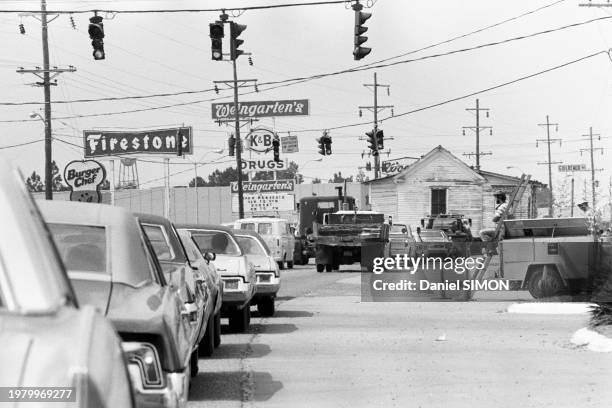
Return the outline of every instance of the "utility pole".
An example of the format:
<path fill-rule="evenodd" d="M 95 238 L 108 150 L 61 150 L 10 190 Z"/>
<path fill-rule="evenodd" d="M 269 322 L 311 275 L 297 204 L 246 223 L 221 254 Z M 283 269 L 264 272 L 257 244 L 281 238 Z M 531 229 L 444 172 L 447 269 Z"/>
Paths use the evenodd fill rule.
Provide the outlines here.
<path fill-rule="evenodd" d="M 558 161 L 556 162 L 552 162 L 551 157 L 551 143 L 559 142 L 560 147 L 561 145 L 562 139 L 550 139 L 550 127 L 555 125 L 555 131 L 558 131 L 558 123 L 550 123 L 548 115 L 546 115 L 546 124 L 538 124 L 538 126 L 546 126 L 547 135 L 547 139 L 536 139 L 536 148 L 539 142 L 545 142 L 547 146 L 548 156 L 548 162 L 538 162 L 538 165 L 548 165 L 549 191 L 550 191 L 549 200 L 549 216 L 553 218 L 553 205 L 554 197 L 553 193 L 552 176 L 552 164 L 558 164 L 563 162 Z"/>
<path fill-rule="evenodd" d="M 374 82 L 371 84 L 364 84 L 362 85 L 368 88 L 373 88 L 374 100 L 373 106 L 359 106 L 361 117 L 361 110 L 364 109 L 373 112 L 373 131 L 375 135 L 378 130 L 378 113 L 385 109 L 391 109 L 393 115 L 393 105 L 378 105 L 378 88 L 382 87 L 387 89 L 387 95 L 391 94 L 389 93 L 390 85 L 379 84 L 377 80 L 377 74 L 378 73 L 374 72 Z M 379 153 L 377 149 L 374 155 L 374 178 L 376 179 L 380 177 L 380 157 Z"/>
<path fill-rule="evenodd" d="M 63 72 L 73 72 L 77 70 L 72 65 L 65 69 L 60 69 L 56 67 L 50 68 L 48 40 L 48 23 L 54 20 L 57 16 L 50 20 L 47 17 L 46 0 L 41 0 L 41 14 L 40 18 L 42 30 L 43 68 L 37 67 L 34 69 L 27 69 L 21 68 L 16 71 L 19 73 L 31 73 L 39 77 L 43 81 L 31 84 L 37 86 L 42 86 L 44 90 L 44 106 L 45 142 L 45 197 L 48 201 L 53 199 L 53 188 L 52 149 L 51 101 L 51 93 L 50 89 L 51 85 L 57 85 L 57 80 L 53 83 L 50 81 Z M 31 16 L 38 18 L 36 15 Z"/>
<path fill-rule="evenodd" d="M 475 167 L 476 171 L 480 171 L 480 157 L 487 155 L 492 155 L 492 152 L 480 152 L 480 129 L 489 129 L 489 134 L 492 135 L 492 126 L 480 126 L 480 111 L 484 111 L 486 113 L 486 117 L 489 117 L 489 108 L 480 108 L 479 99 L 476 99 L 476 108 L 466 108 L 466 111 L 475 111 L 476 115 L 476 126 L 464 126 L 462 132 L 465 137 L 465 129 L 469 129 L 474 131 L 476 136 L 476 148 L 475 152 L 469 153 L 465 153 L 462 155 L 469 157 L 474 155 L 476 159 L 476 163 Z"/>
<path fill-rule="evenodd" d="M 603 169 L 596 169 L 594 162 L 594 151 L 599 150 L 603 156 L 603 148 L 594 148 L 593 143 L 593 137 L 596 136 L 601 141 L 601 135 L 597 134 L 593 134 L 592 126 L 591 128 L 590 126 L 588 135 L 583 135 L 583 137 L 588 137 L 590 142 L 590 147 L 587 149 L 580 149 L 581 156 L 584 151 L 589 151 L 590 155 L 591 167 L 591 181 L 592 199 L 592 203 L 591 207 L 594 211 L 596 208 L 596 188 L 595 171 L 600 171 Z"/>

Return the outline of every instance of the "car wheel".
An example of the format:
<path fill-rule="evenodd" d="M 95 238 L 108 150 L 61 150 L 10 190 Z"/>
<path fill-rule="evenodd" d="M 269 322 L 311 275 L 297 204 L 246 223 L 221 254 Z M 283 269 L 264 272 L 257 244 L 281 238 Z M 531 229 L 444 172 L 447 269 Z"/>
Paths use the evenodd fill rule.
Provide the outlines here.
<path fill-rule="evenodd" d="M 289 269 L 293 269 L 294 265 L 294 262 L 292 261 L 288 261 L 287 264 L 287 268 Z"/>
<path fill-rule="evenodd" d="M 317 272 L 321 273 L 322 272 L 324 271 L 325 267 L 325 265 L 323 264 L 317 264 L 316 267 Z"/>
<path fill-rule="evenodd" d="M 277 262 L 280 270 L 284 269 L 284 263 L 283 261 L 279 261 Z"/>
<path fill-rule="evenodd" d="M 334 271 L 338 271 L 340 267 L 340 265 L 338 264 L 333 264 L 332 266 L 332 270 Z"/>
<path fill-rule="evenodd" d="M 303 265 L 307 265 L 309 262 L 309 257 L 305 255 L 302 255 L 301 258 L 301 264 Z"/>
<path fill-rule="evenodd" d="M 326 264 L 325 267 L 326 272 L 331 272 L 332 270 L 332 265 L 330 264 Z"/>
<path fill-rule="evenodd" d="M 269 297 L 265 297 L 260 299 L 257 305 L 257 308 L 261 316 L 266 317 L 270 317 L 274 315 L 275 311 L 275 301 L 274 297 L 270 296 Z"/>
<path fill-rule="evenodd" d="M 214 342 L 215 320 L 213 315 L 211 315 L 208 321 L 207 327 L 204 336 L 199 345 L 199 352 L 200 356 L 205 357 L 209 357 L 213 355 L 214 349 Z"/>
<path fill-rule="evenodd" d="M 190 359 L 190 375 L 192 378 L 197 376 L 199 369 L 198 360 L 198 356 L 199 352 L 197 348 L 196 350 L 192 352 Z"/>
<path fill-rule="evenodd" d="M 563 283 L 556 270 L 551 270 L 545 266 L 544 266 L 533 273 L 528 282 L 528 291 L 534 298 L 538 299 L 555 296 L 561 294 L 565 288 Z"/>
<path fill-rule="evenodd" d="M 243 333 L 247 331 L 249 327 L 250 315 L 250 309 L 249 305 L 247 305 L 240 309 L 234 310 L 229 318 L 229 322 L 230 328 L 232 332 Z"/>
<path fill-rule="evenodd" d="M 214 346 L 215 348 L 220 346 L 221 342 L 221 313 L 219 312 L 215 315 L 214 322 Z"/>

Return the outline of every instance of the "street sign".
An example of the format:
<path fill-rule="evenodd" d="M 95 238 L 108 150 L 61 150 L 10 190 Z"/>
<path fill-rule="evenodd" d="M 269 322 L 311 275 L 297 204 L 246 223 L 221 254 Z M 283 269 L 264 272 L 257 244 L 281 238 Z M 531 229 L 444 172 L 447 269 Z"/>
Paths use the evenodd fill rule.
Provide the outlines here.
<path fill-rule="evenodd" d="M 289 135 L 280 138 L 281 141 L 282 153 L 296 153 L 299 151 L 298 142 L 298 137 L 296 136 Z"/>
<path fill-rule="evenodd" d="M 293 194 L 280 192 L 272 192 L 268 193 L 249 193 L 243 195 L 244 209 L 244 213 L 251 213 L 275 211 L 293 211 L 295 208 L 295 195 Z M 234 212 L 238 212 L 238 194 L 232 194 L 232 209 Z"/>
<path fill-rule="evenodd" d="M 273 149 L 273 141 L 276 134 L 270 129 L 262 126 L 258 126 L 260 127 L 253 128 L 249 133 L 246 138 L 247 142 L 247 148 L 252 151 L 258 153 L 266 153 Z"/>
<path fill-rule="evenodd" d="M 99 157 L 138 154 L 178 154 L 179 152 L 183 154 L 192 154 L 192 127 L 179 127 L 181 128 L 161 129 L 134 132 L 132 131 L 110 131 L 88 130 L 83 131 L 84 143 L 84 157 Z M 180 134 L 182 142 L 179 150 L 178 140 Z"/>
<path fill-rule="evenodd" d="M 572 164 L 570 165 L 559 165 L 558 167 L 558 171 L 561 172 L 585 171 L 586 171 L 586 165 L 584 164 Z"/>
<path fill-rule="evenodd" d="M 419 158 L 409 157 L 403 157 L 399 158 L 389 160 L 382 161 L 381 166 L 381 172 L 388 174 L 396 174 L 400 172 L 409 167 L 410 164 L 414 163 Z"/>
<path fill-rule="evenodd" d="M 71 189 L 70 198 L 71 201 L 89 202 L 100 203 L 101 199 L 100 189 L 106 178 L 106 171 L 103 165 L 94 160 L 87 160 L 83 161 L 77 160 L 68 163 L 64 170 L 64 180 Z"/>
<path fill-rule="evenodd" d="M 304 116 L 309 115 L 309 101 L 305 99 L 298 100 L 259 101 L 239 102 L 239 117 L 246 118 L 266 117 L 287 116 Z M 235 117 L 235 110 L 233 102 L 226 102 L 222 103 L 213 103 L 211 109 L 213 119 L 231 119 Z"/>
<path fill-rule="evenodd" d="M 286 161 L 275 162 L 274 160 L 268 160 L 266 159 L 260 160 L 242 159 L 241 168 L 247 171 L 253 170 L 262 171 L 285 170 L 288 168 Z"/>
<path fill-rule="evenodd" d="M 294 192 L 295 184 L 294 180 L 267 180 L 265 181 L 247 181 L 243 182 L 243 193 L 257 193 L 280 192 Z M 237 193 L 238 189 L 237 182 L 231 182 L 231 193 Z"/>

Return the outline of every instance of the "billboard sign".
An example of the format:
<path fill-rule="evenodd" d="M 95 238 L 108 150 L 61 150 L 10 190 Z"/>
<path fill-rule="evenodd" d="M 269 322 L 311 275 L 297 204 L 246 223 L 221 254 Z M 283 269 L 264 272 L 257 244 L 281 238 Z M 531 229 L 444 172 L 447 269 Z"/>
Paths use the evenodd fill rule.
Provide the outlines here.
<path fill-rule="evenodd" d="M 289 135 L 280 138 L 281 145 L 282 149 L 282 153 L 295 153 L 299 152 L 298 141 L 298 137 L 296 136 Z"/>
<path fill-rule="evenodd" d="M 267 193 L 251 193 L 243 195 L 244 211 L 246 213 L 252 213 L 276 211 L 293 211 L 295 208 L 295 195 L 293 194 L 281 192 L 271 192 Z M 232 209 L 234 212 L 238 212 L 238 194 L 232 194 Z"/>
<path fill-rule="evenodd" d="M 110 131 L 86 130 L 83 132 L 84 142 L 84 155 L 86 158 L 93 157 L 117 156 L 135 154 L 192 154 L 192 127 L 179 127 L 181 128 L 159 129 L 143 131 Z"/>
<path fill-rule="evenodd" d="M 257 101 L 239 102 L 239 117 L 246 118 L 271 117 L 284 116 L 305 116 L 309 115 L 309 101 L 306 99 L 298 100 Z M 211 108 L 212 114 L 212 119 L 231 119 L 235 117 L 235 110 L 233 102 L 225 102 L 223 103 L 213 103 Z"/>
<path fill-rule="evenodd" d="M 276 162 L 271 159 L 251 160 L 253 159 L 242 159 L 241 167 L 243 171 L 265 171 L 282 170 L 286 170 L 288 167 L 285 161 Z"/>
<path fill-rule="evenodd" d="M 280 192 L 293 192 L 295 187 L 295 180 L 268 180 L 266 181 L 253 181 L 243 182 L 243 191 L 245 194 L 250 193 L 257 193 Z M 238 193 L 238 187 L 237 182 L 231 182 L 231 193 Z"/>
<path fill-rule="evenodd" d="M 419 158 L 409 157 L 402 157 L 400 158 L 390 160 L 382 161 L 381 165 L 381 169 L 383 173 L 390 174 L 395 174 L 399 173 L 409 167 L 415 161 Z"/>
<path fill-rule="evenodd" d="M 106 179 L 106 171 L 103 165 L 94 160 L 86 160 L 82 161 L 78 160 L 67 164 L 64 170 L 64 180 L 71 189 L 70 198 L 71 201 L 88 202 L 101 203 L 101 198 L 100 188 Z"/>
<path fill-rule="evenodd" d="M 265 127 L 256 127 L 250 131 L 246 138 L 247 144 L 248 149 L 254 152 L 259 153 L 265 153 L 269 151 L 273 148 L 273 140 L 276 135 L 272 130 Z"/>

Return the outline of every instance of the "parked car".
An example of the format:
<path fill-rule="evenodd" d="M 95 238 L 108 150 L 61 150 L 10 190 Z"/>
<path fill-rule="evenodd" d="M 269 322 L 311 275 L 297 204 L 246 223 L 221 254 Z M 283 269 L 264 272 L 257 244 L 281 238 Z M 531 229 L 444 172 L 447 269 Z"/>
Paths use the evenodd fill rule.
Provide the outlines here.
<path fill-rule="evenodd" d="M 217 225 L 207 225 L 189 224 L 176 226 L 180 230 L 188 230 L 203 254 L 210 252 L 215 254 L 214 262 L 223 283 L 222 316 L 229 318 L 230 330 L 237 332 L 246 332 L 250 324 L 250 303 L 255 293 L 255 272 L 254 265 L 250 262 L 238 243 L 231 229 Z"/>
<path fill-rule="evenodd" d="M 246 218 L 235 221 L 234 228 L 248 230 L 256 232 L 264 239 L 280 269 L 284 269 L 285 263 L 289 269 L 293 268 L 294 262 L 295 238 L 288 221 L 283 219 L 268 217 L 258 217 L 256 218 Z"/>
<path fill-rule="evenodd" d="M 221 322 L 222 290 L 222 282 L 214 264 L 215 256 L 212 252 L 202 254 L 200 249 L 189 231 L 185 230 L 177 230 L 180 237 L 190 262 L 196 272 L 196 281 L 200 285 L 205 285 L 210 289 L 211 293 L 210 297 L 213 299 L 214 309 L 213 313 L 214 319 L 213 331 L 208 329 L 204 337 L 212 336 L 212 344 L 216 349 L 221 343 Z M 200 353 L 210 357 L 213 351 L 206 347 L 202 348 L 200 344 Z"/>
<path fill-rule="evenodd" d="M 390 229 L 389 235 L 390 241 L 390 247 L 389 252 L 390 256 L 401 255 L 405 254 L 409 257 L 413 257 L 416 252 L 416 241 L 412 233 L 411 226 L 404 224 L 399 224 L 393 223 Z"/>
<path fill-rule="evenodd" d="M 138 407 L 186 407 L 190 380 L 190 374 L 194 364 L 192 350 L 193 332 L 197 326 L 197 312 L 193 303 L 184 303 L 181 299 L 176 284 L 167 281 L 151 245 L 134 216 L 125 209 L 101 204 L 54 201 L 39 202 L 48 223 L 80 303 L 94 305 L 108 317 L 121 337 L 128 362 L 128 368 Z"/>
<path fill-rule="evenodd" d="M 197 268 L 192 266 L 186 253 L 185 249 L 173 224 L 166 218 L 154 215 L 137 213 L 136 216 L 142 228 L 152 245 L 167 280 L 173 282 L 180 288 L 183 295 L 183 301 L 187 303 L 194 303 L 197 309 L 197 326 L 193 333 L 192 339 L 194 358 L 197 362 L 198 348 L 202 347 L 202 356 L 211 356 L 214 350 L 214 300 L 211 295 L 211 290 L 204 278 L 198 273 Z M 195 363 L 191 373 L 194 377 L 197 373 L 197 363 Z M 185 281 L 186 285 L 181 285 L 181 280 Z"/>
<path fill-rule="evenodd" d="M 49 405 L 56 407 L 133 407 L 133 399 L 126 365 L 119 338 L 110 323 L 90 305 L 79 305 L 47 228 L 34 202 L 28 193 L 20 173 L 0 161 L 0 264 L 0 383 L 4 387 L 74 387 L 70 402 L 60 400 Z M 36 406 L 36 400 L 22 405 Z M 23 406 L 17 401 L 9 406 Z"/>
<path fill-rule="evenodd" d="M 445 232 L 440 230 L 422 230 L 418 227 L 417 232 L 414 236 L 416 241 L 416 255 L 418 256 L 422 255 L 426 257 L 447 257 L 449 254 L 452 247 L 452 244 Z"/>
<path fill-rule="evenodd" d="M 251 304 L 256 304 L 259 312 L 263 316 L 273 316 L 275 311 L 275 299 L 280 287 L 280 272 L 278 266 L 264 240 L 256 232 L 245 230 L 234 230 L 234 233 L 240 246 L 246 254 L 250 261 L 254 264 L 256 277 L 256 292 Z"/>

